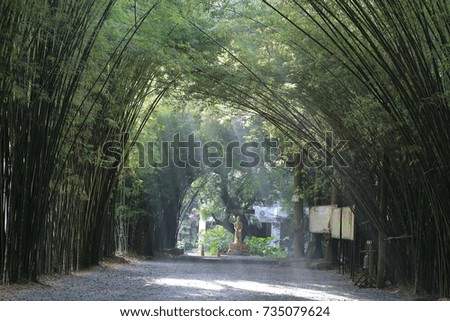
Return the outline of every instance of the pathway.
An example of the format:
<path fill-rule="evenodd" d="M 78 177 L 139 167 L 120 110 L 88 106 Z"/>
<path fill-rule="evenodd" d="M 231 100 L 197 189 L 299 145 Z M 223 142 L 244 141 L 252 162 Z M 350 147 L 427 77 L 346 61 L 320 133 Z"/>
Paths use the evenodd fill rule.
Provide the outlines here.
<path fill-rule="evenodd" d="M 263 300 L 295 301 L 302 300 L 407 300 L 411 299 L 396 293 L 396 289 L 380 291 L 380 290 L 355 287 L 347 275 L 340 275 L 333 271 L 321 271 L 308 269 L 303 266 L 281 266 L 274 260 L 249 257 L 232 257 L 208 258 L 183 256 L 178 258 L 146 260 L 132 260 L 130 264 L 107 263 L 86 271 L 76 273 L 70 276 L 52 277 L 39 284 L 23 286 L 0 287 L 0 300 L 82 300 L 156 301 L 163 300 L 177 301 L 182 300 L 252 300 L 256 301 Z"/>

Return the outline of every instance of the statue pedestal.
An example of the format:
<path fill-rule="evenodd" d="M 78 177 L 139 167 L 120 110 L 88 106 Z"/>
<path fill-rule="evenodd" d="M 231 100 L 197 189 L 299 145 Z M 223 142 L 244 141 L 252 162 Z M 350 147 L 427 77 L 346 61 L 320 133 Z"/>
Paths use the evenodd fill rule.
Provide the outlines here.
<path fill-rule="evenodd" d="M 238 243 L 232 243 L 231 245 L 230 243 L 229 249 L 227 253 L 229 255 L 236 255 L 249 256 L 249 246 L 248 244 Z"/>

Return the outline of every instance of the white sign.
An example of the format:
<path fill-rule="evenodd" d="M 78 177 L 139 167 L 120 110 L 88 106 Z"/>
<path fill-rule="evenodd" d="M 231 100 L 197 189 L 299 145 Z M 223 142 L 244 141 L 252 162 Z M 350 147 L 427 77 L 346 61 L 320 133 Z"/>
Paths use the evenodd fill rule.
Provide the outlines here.
<path fill-rule="evenodd" d="M 354 240 L 354 216 L 353 211 L 351 207 L 345 207 L 343 208 L 337 208 L 333 209 L 332 213 L 331 224 L 331 233 L 333 238 L 339 239 L 341 236 L 341 221 L 342 223 L 342 239 L 350 240 Z M 342 213 L 342 219 L 340 218 Z"/>
<path fill-rule="evenodd" d="M 328 205 L 326 206 L 315 206 L 310 209 L 309 214 L 309 229 L 311 233 L 330 233 L 331 231 L 330 222 L 332 214 L 333 209 L 336 208 L 336 205 Z"/>

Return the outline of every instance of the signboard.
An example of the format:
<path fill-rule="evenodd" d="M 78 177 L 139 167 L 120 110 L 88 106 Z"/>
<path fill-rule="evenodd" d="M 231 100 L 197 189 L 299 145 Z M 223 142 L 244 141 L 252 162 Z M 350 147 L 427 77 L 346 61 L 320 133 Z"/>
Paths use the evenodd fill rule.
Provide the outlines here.
<path fill-rule="evenodd" d="M 354 240 L 354 216 L 353 211 L 351 207 L 346 207 L 342 208 L 336 208 L 332 210 L 331 225 L 331 230 L 332 238 L 340 239 L 341 227 L 341 221 L 342 223 L 342 239 L 350 240 Z M 341 212 L 342 214 L 342 221 L 341 218 Z"/>
<path fill-rule="evenodd" d="M 226 209 L 226 212 L 231 214 L 238 215 L 247 214 L 251 215 L 255 214 L 255 210 L 253 209 L 248 209 L 244 210 L 240 209 Z"/>
<path fill-rule="evenodd" d="M 311 207 L 309 214 L 309 229 L 311 233 L 330 233 L 331 231 L 330 226 L 330 222 L 332 214 L 333 209 L 336 208 L 336 205 L 329 205 L 325 206 L 319 206 Z"/>

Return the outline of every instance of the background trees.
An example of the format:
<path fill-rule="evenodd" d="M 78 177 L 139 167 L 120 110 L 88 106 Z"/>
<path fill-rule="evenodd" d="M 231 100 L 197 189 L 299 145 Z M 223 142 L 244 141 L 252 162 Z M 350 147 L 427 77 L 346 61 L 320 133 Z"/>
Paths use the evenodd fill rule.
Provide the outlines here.
<path fill-rule="evenodd" d="M 159 251 L 175 247 L 179 230 L 184 219 L 195 206 L 203 216 L 213 218 L 216 224 L 222 225 L 233 235 L 235 216 L 239 215 L 244 224 L 244 236 L 248 232 L 249 218 L 243 213 L 256 203 L 273 203 L 279 199 L 279 193 L 275 187 L 275 182 L 285 169 L 269 168 L 264 159 L 264 137 L 258 135 L 265 131 L 263 127 L 255 129 L 254 124 L 262 125 L 260 117 L 243 116 L 238 114 L 223 114 L 199 101 L 182 102 L 169 97 L 161 105 L 147 125 L 144 131 L 131 154 L 134 171 L 125 173 L 124 181 L 133 180 L 133 173 L 137 173 L 138 179 L 142 183 L 139 189 L 144 202 L 133 203 L 133 194 L 137 192 L 129 190 L 130 202 L 123 204 L 127 197 L 116 199 L 117 208 L 122 212 L 123 208 L 138 215 L 135 220 L 128 223 L 132 231 L 140 227 L 135 222 L 146 215 L 148 221 L 140 222 L 151 230 L 154 250 Z M 191 148 L 187 145 L 190 140 Z"/>

